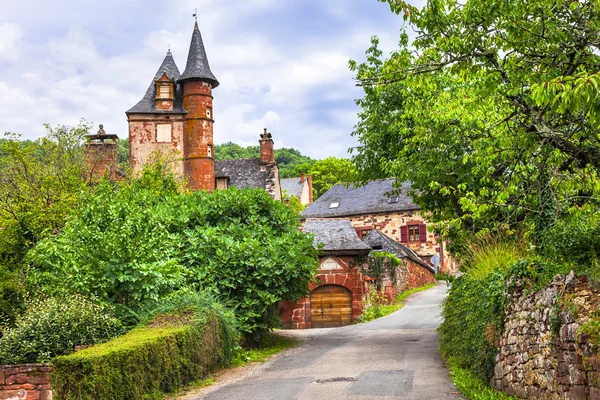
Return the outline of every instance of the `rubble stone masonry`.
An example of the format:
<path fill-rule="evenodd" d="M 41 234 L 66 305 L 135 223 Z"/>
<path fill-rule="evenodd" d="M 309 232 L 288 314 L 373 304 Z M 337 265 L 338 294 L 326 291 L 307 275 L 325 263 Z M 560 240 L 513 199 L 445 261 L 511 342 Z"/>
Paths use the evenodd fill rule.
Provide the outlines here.
<path fill-rule="evenodd" d="M 576 278 L 572 273 L 567 277 L 559 275 L 548 285 L 534 294 L 522 289 L 512 294 L 505 314 L 504 329 L 499 340 L 499 353 L 496 358 L 493 382 L 496 388 L 508 394 L 529 399 L 587 399 L 600 400 L 600 365 L 598 337 L 591 339 L 582 327 L 593 318 L 597 320 L 600 307 L 600 290 L 590 284 L 586 277 Z"/>
<path fill-rule="evenodd" d="M 53 368 L 46 364 L 21 364 L 19 365 L 6 365 L 0 366 L 0 400 L 52 400 L 52 393 L 50 385 L 50 374 Z"/>

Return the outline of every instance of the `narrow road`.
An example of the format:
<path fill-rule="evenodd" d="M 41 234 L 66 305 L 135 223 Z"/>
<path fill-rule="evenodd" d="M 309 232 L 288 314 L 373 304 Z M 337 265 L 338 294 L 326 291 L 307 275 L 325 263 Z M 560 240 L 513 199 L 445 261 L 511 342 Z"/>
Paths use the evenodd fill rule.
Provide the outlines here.
<path fill-rule="evenodd" d="M 347 399 L 428 399 L 461 399 L 448 376 L 448 372 L 439 354 L 436 329 L 440 323 L 440 306 L 446 291 L 446 285 L 438 286 L 411 296 L 406 306 L 396 313 L 368 323 L 337 328 L 288 331 L 284 333 L 303 340 L 299 347 L 262 365 L 242 379 L 231 383 L 208 388 L 192 399 L 221 400 L 253 400 L 324 399 L 328 400 Z"/>

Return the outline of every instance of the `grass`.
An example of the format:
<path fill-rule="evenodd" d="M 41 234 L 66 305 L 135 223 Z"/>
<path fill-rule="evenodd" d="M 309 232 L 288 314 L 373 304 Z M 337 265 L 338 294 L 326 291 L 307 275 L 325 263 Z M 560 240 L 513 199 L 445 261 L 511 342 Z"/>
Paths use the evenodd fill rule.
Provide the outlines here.
<path fill-rule="evenodd" d="M 460 367 L 450 359 L 449 363 L 450 375 L 456 387 L 466 399 L 473 400 L 515 400 L 518 398 L 509 396 L 490 387 L 480 379 L 472 372 L 466 369 Z"/>
<path fill-rule="evenodd" d="M 525 243 L 521 236 L 517 235 L 513 237 L 489 234 L 472 239 L 468 244 L 465 258 L 467 262 L 465 266 L 470 276 L 474 279 L 478 280 L 483 279 L 492 272 L 506 269 L 522 258 L 526 256 L 526 248 Z"/>
<path fill-rule="evenodd" d="M 373 307 L 364 311 L 362 315 L 357 319 L 355 323 L 362 323 L 386 316 L 399 310 L 405 305 L 409 296 L 417 292 L 429 289 L 437 285 L 434 283 L 428 285 L 408 290 L 401 293 L 395 298 L 392 304 L 386 305 L 381 305 Z"/>
<path fill-rule="evenodd" d="M 296 339 L 278 335 L 274 333 L 268 333 L 262 341 L 259 347 L 248 349 L 238 348 L 235 356 L 231 364 L 226 368 L 214 372 L 207 377 L 203 379 L 193 382 L 173 395 L 167 396 L 166 399 L 176 399 L 180 396 L 184 395 L 188 392 L 210 386 L 218 381 L 218 377 L 228 370 L 245 366 L 250 363 L 259 362 L 264 362 L 274 355 L 284 350 L 295 347 L 297 343 Z"/>

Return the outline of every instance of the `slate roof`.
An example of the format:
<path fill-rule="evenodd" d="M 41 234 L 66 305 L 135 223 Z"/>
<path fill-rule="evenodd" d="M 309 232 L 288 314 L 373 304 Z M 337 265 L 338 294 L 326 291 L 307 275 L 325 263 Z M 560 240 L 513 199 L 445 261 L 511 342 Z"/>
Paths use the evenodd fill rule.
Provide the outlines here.
<path fill-rule="evenodd" d="M 200 79 L 208 81 L 214 89 L 219 86 L 219 82 L 211 71 L 201 35 L 197 22 L 196 21 L 194 28 L 187 60 L 186 68 L 177 81 L 179 84 L 189 80 Z"/>
<path fill-rule="evenodd" d="M 321 243 L 325 246 L 321 250 L 321 254 L 344 255 L 366 255 L 370 252 L 371 248 L 361 241 L 349 220 L 307 220 L 303 227 L 303 232 L 315 234 L 314 243 L 315 248 Z"/>
<path fill-rule="evenodd" d="M 265 189 L 273 194 L 269 189 L 275 190 L 275 186 L 277 163 L 266 163 L 257 158 L 245 158 L 247 159 L 225 160 L 215 161 L 215 178 L 229 178 L 229 185 L 240 189 L 247 188 L 258 188 Z M 260 170 L 263 166 L 265 171 Z"/>
<path fill-rule="evenodd" d="M 402 259 L 408 259 L 423 266 L 433 272 L 435 272 L 434 268 L 419 257 L 413 250 L 381 232 L 378 230 L 371 230 L 366 238 L 362 241 L 371 248 L 375 250 L 380 250 L 395 254 Z"/>
<path fill-rule="evenodd" d="M 293 178 L 285 178 L 280 180 L 282 192 L 285 191 L 287 194 L 287 196 L 295 196 L 301 198 L 304 186 L 304 185 L 301 181 L 300 177 L 295 177 Z"/>
<path fill-rule="evenodd" d="M 372 213 L 418 210 L 419 206 L 412 202 L 412 198 L 406 194 L 410 188 L 410 184 L 406 182 L 402 183 L 400 193 L 392 186 L 396 179 L 384 179 L 380 180 L 370 181 L 366 186 L 357 186 L 351 185 L 347 188 L 339 183 L 335 185 L 305 209 L 301 215 L 305 218 L 320 218 L 348 216 Z M 398 196 L 398 203 L 389 203 L 390 193 Z M 330 208 L 331 203 L 339 202 L 338 208 Z"/>
<path fill-rule="evenodd" d="M 177 114 L 184 114 L 188 112 L 183 107 L 183 86 L 180 84 L 175 84 L 175 98 L 173 108 L 173 110 L 156 110 L 156 93 L 155 80 L 159 79 L 165 71 L 168 77 L 176 80 L 180 77 L 180 73 L 176 64 L 170 51 L 168 51 L 161 65 L 155 75 L 143 98 L 134 106 L 126 112 L 127 114 L 142 113 L 154 113 Z"/>

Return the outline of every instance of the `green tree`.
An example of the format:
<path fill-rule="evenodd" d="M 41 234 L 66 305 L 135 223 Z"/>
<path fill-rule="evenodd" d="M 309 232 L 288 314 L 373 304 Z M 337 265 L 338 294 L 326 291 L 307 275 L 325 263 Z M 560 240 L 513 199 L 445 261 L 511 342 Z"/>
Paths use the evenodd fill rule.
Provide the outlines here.
<path fill-rule="evenodd" d="M 214 146 L 214 152 L 216 160 L 229 160 L 247 158 L 256 158 L 260 157 L 260 151 L 259 146 L 249 146 L 244 148 L 239 145 L 232 142 L 228 142 L 223 144 Z"/>
<path fill-rule="evenodd" d="M 310 168 L 309 172 L 313 177 L 313 190 L 315 195 L 315 199 L 320 196 L 328 190 L 334 185 L 338 183 L 351 183 L 356 182 L 358 178 L 358 174 L 356 169 L 350 160 L 342 158 L 329 157 L 325 159 L 316 161 Z"/>
<path fill-rule="evenodd" d="M 318 261 L 311 237 L 298 231 L 298 216 L 282 203 L 274 200 L 263 190 L 240 190 L 233 188 L 212 193 L 202 191 L 180 192 L 172 175 L 157 180 L 161 170 L 147 167 L 140 178 L 129 182 L 103 182 L 85 197 L 80 208 L 74 213 L 60 235 L 44 240 L 28 256 L 35 271 L 32 278 L 42 287 L 94 295 L 105 301 L 124 304 L 135 308 L 183 287 L 207 291 L 216 295 L 234 308 L 242 331 L 254 339 L 276 325 L 278 302 L 283 299 L 294 300 L 308 293 L 308 284 L 313 278 Z"/>
<path fill-rule="evenodd" d="M 410 44 L 406 33 L 401 34 L 400 48 L 384 60 L 375 37 L 364 63 L 349 62 L 366 94 L 358 103 L 363 109 L 354 134 L 361 145 L 353 150 L 353 159 L 365 178 L 391 176 L 412 182 L 416 201 L 433 213 L 434 220 L 450 221 L 446 233 L 474 232 L 491 229 L 512 229 L 524 223 L 530 230 L 537 224 L 549 225 L 552 219 L 571 206 L 597 201 L 598 190 L 600 97 L 598 91 L 600 8 L 597 0 L 556 2 L 548 0 L 507 1 L 501 0 L 479 1 L 430 0 L 421 10 L 402 0 L 387 0 L 392 11 L 403 16 L 417 32 L 417 38 Z"/>
<path fill-rule="evenodd" d="M 7 133 L 0 143 L 0 209 L 0 320 L 12 321 L 17 311 L 21 308 L 26 279 L 22 261 L 27 252 L 43 238 L 57 233 L 64 225 L 67 216 L 79 203 L 80 194 L 86 190 L 85 173 L 87 167 L 83 149 L 83 136 L 88 133 L 91 126 L 83 121 L 77 127 L 58 126 L 53 128 L 46 124 L 47 133 L 45 137 L 35 141 L 20 141 L 19 135 Z"/>

